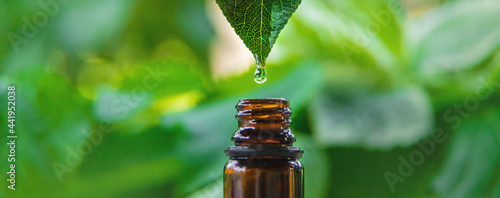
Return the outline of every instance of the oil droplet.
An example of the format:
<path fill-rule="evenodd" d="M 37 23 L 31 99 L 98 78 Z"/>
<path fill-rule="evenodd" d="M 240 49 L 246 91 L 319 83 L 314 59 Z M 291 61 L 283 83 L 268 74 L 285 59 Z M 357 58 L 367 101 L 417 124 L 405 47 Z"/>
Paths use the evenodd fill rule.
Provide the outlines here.
<path fill-rule="evenodd" d="M 260 64 L 259 60 L 257 55 L 254 55 L 256 60 L 256 70 L 254 74 L 254 81 L 259 84 L 262 84 L 266 82 L 267 80 L 267 73 L 265 67 L 265 65 Z"/>

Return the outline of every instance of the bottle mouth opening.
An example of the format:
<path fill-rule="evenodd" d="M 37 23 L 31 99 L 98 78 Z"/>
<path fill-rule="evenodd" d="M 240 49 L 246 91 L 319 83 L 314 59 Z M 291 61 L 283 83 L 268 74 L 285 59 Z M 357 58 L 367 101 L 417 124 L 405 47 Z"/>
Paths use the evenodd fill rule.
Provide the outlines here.
<path fill-rule="evenodd" d="M 278 128 L 285 129 L 289 127 L 291 122 L 291 116 L 292 112 L 289 106 L 289 101 L 283 98 L 271 98 L 269 99 L 241 99 L 236 106 L 236 108 L 238 111 L 236 118 L 239 122 L 239 127 L 247 127 L 266 128 L 270 129 L 274 128 Z"/>
<path fill-rule="evenodd" d="M 236 106 L 237 111 L 244 111 L 248 110 L 257 111 L 281 111 L 285 109 L 289 109 L 289 102 L 287 99 L 283 98 L 270 98 L 266 99 L 241 99 Z"/>

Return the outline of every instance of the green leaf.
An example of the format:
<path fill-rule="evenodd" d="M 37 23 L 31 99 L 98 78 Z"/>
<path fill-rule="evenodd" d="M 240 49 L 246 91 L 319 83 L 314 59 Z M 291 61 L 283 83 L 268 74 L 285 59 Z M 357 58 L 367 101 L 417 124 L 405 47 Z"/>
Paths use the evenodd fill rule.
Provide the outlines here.
<path fill-rule="evenodd" d="M 454 2 L 446 4 L 426 14 L 413 22 L 407 30 L 410 39 L 410 43 L 412 50 L 413 64 L 418 72 L 426 79 L 439 74 L 456 73 L 456 70 L 462 70 L 476 66 L 491 56 L 500 46 L 500 28 L 498 21 L 500 10 L 500 4 L 496 1 L 486 1 L 479 3 L 475 1 L 465 1 L 463 2 Z M 440 80 L 440 78 L 434 78 L 434 80 Z"/>
<path fill-rule="evenodd" d="M 78 3 L 64 5 L 64 8 L 55 17 L 57 20 L 54 26 L 53 32 L 64 48 L 77 49 L 81 50 L 90 49 L 98 49 L 102 48 L 111 41 L 117 40 L 118 36 L 125 28 L 128 20 L 131 15 L 134 2 L 132 1 L 108 0 L 103 1 L 91 0 L 93 1 L 77 2 Z"/>
<path fill-rule="evenodd" d="M 253 54 L 257 56 L 260 63 L 264 65 L 269 54 L 280 33 L 301 2 L 301 0 L 218 0 L 216 1 L 229 22 L 243 41 Z"/>
<path fill-rule="evenodd" d="M 497 124 L 500 120 L 500 115 L 496 109 L 496 112 L 492 111 L 480 114 L 474 114 L 467 120 L 465 120 L 458 130 L 456 134 L 452 137 L 445 164 L 432 183 L 432 187 L 443 197 L 463 198 L 470 197 L 498 197 L 500 190 L 500 174 L 499 170 L 500 164 L 500 129 Z"/>
<path fill-rule="evenodd" d="M 382 149 L 388 149 L 398 146 L 409 146 L 415 143 L 415 141 L 426 137 L 430 134 L 433 123 L 433 119 L 431 102 L 426 92 L 420 88 L 416 87 L 409 87 L 405 88 L 400 88 L 395 91 L 388 91 L 380 93 L 352 92 L 345 92 L 337 90 L 330 90 L 330 94 L 325 94 L 315 99 L 311 104 L 310 111 L 316 140 L 323 145 L 328 146 L 338 145 L 347 146 L 361 146 Z"/>

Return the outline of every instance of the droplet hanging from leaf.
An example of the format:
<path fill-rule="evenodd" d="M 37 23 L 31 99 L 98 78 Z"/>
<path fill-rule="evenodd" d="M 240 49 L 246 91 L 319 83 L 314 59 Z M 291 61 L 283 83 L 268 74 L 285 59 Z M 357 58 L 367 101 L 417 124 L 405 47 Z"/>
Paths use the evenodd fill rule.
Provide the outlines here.
<path fill-rule="evenodd" d="M 280 33 L 283 29 L 292 15 L 296 10 L 301 2 L 301 0 L 216 0 L 217 3 L 225 16 L 237 34 L 243 41 L 252 54 L 257 56 L 257 62 L 261 64 L 262 68 L 265 68 L 267 58 Z"/>
<path fill-rule="evenodd" d="M 260 62 L 258 56 L 259 55 L 254 55 L 256 62 L 256 70 L 254 74 L 254 81 L 259 84 L 262 84 L 266 82 L 267 80 L 267 73 L 265 67 L 265 65 L 260 64 Z"/>

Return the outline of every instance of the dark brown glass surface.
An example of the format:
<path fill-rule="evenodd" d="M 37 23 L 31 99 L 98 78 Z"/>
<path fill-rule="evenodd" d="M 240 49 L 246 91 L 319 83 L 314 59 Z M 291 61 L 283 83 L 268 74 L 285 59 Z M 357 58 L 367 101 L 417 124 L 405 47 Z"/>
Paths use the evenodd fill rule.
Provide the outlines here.
<path fill-rule="evenodd" d="M 239 130 L 234 134 L 233 139 L 235 146 L 229 148 L 226 153 L 230 159 L 226 165 L 224 171 L 224 198 L 304 198 L 304 173 L 303 168 L 298 159 L 302 155 L 302 151 L 291 145 L 295 142 L 295 138 L 290 129 L 291 117 L 291 112 L 288 101 L 284 99 L 242 99 L 236 107 L 238 111 L 236 118 L 239 122 Z"/>
<path fill-rule="evenodd" d="M 229 160 L 225 167 L 224 176 L 224 187 L 226 190 L 224 196 L 226 198 L 303 198 L 303 168 L 298 160 L 280 159 L 274 159 L 256 158 L 254 159 L 243 159 Z"/>

